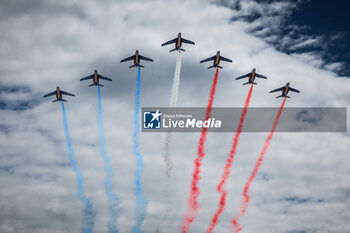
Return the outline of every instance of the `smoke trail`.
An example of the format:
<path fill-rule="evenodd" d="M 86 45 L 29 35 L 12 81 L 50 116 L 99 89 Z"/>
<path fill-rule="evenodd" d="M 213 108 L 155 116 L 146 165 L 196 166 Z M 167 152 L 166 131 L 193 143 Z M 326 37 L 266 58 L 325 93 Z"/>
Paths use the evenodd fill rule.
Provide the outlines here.
<path fill-rule="evenodd" d="M 250 176 L 244 188 L 243 193 L 243 199 L 240 208 L 240 214 L 235 217 L 235 218 L 231 219 L 231 222 L 234 226 L 234 232 L 236 233 L 240 232 L 243 228 L 238 222 L 238 219 L 244 215 L 247 209 L 250 199 L 250 195 L 249 197 L 248 192 L 252 182 L 256 176 L 257 173 L 262 163 L 265 154 L 268 148 L 273 135 L 276 128 L 278 124 L 286 99 L 285 97 L 284 99 L 273 124 L 273 126 L 265 142 L 262 150 L 258 159 Z"/>
<path fill-rule="evenodd" d="M 140 228 L 143 222 L 146 215 L 146 211 L 147 201 L 143 194 L 141 177 L 144 167 L 143 158 L 139 151 L 139 142 L 138 135 L 140 130 L 139 123 L 140 96 L 140 81 L 141 76 L 140 71 L 140 67 L 138 67 L 137 85 L 136 92 L 135 104 L 134 127 L 133 141 L 134 143 L 134 153 L 136 157 L 137 163 L 135 174 L 135 186 L 136 204 L 136 208 L 137 218 L 136 223 L 133 229 L 133 233 L 137 233 L 141 232 Z"/>
<path fill-rule="evenodd" d="M 172 88 L 172 92 L 170 104 L 170 107 L 175 107 L 177 103 L 178 96 L 178 92 L 180 80 L 181 62 L 181 54 L 180 50 L 178 54 L 177 61 L 174 76 L 173 84 Z"/>
<path fill-rule="evenodd" d="M 103 124 L 102 113 L 101 95 L 100 86 L 98 86 L 98 122 L 100 141 L 100 152 L 102 157 L 104 161 L 104 168 L 106 173 L 106 177 L 104 181 L 105 185 L 105 189 L 108 199 L 108 203 L 110 215 L 110 219 L 108 223 L 108 227 L 109 233 L 117 233 L 118 231 L 117 225 L 116 222 L 117 218 L 119 215 L 121 210 L 119 209 L 120 200 L 117 195 L 113 193 L 112 181 L 113 175 L 113 170 L 109 159 L 106 153 L 106 149 Z"/>
<path fill-rule="evenodd" d="M 181 62 L 181 52 L 179 51 L 175 70 L 173 82 L 172 91 L 170 103 L 170 107 L 176 107 L 178 96 L 178 92 L 180 80 Z M 170 173 L 172 168 L 172 163 L 170 159 L 170 149 L 171 135 L 169 131 L 166 136 L 165 143 L 165 152 L 164 161 L 166 165 L 166 173 L 167 181 L 170 177 Z"/>
<path fill-rule="evenodd" d="M 83 212 L 82 210 L 83 216 L 83 221 L 82 232 L 85 233 L 92 233 L 93 231 L 95 220 L 95 216 L 96 214 L 93 208 L 93 205 L 91 200 L 84 196 L 84 189 L 83 178 L 74 155 L 74 151 L 72 145 L 72 141 L 70 136 L 69 129 L 67 122 L 66 113 L 64 103 L 62 100 L 61 105 L 62 103 L 63 122 L 65 131 L 65 135 L 67 140 L 67 144 L 69 153 L 69 157 L 72 168 L 75 172 L 77 177 L 77 189 L 78 187 L 77 198 L 83 203 L 84 207 Z"/>
<path fill-rule="evenodd" d="M 165 199 L 166 197 L 167 207 L 166 212 L 164 216 L 164 220 L 167 218 L 170 213 L 171 209 L 171 203 L 170 196 L 168 188 L 168 184 L 170 177 L 171 172 L 173 165 L 172 165 L 170 149 L 171 139 L 171 133 L 167 132 L 165 140 L 165 149 L 164 162 L 166 166 L 166 187 L 164 191 Z M 181 60 L 181 52 L 179 51 L 175 70 L 174 75 L 172 90 L 170 103 L 170 107 L 176 107 L 177 103 L 179 86 L 180 82 Z"/>
<path fill-rule="evenodd" d="M 207 132 L 207 128 L 202 127 L 202 131 L 197 149 L 197 156 L 194 162 L 195 163 L 195 167 L 194 171 L 192 175 L 193 179 L 192 178 L 190 194 L 188 201 L 188 209 L 182 227 L 182 233 L 186 233 L 188 230 L 190 225 L 195 219 L 200 207 L 197 199 L 199 195 L 200 191 L 198 187 L 198 183 L 200 178 L 200 171 L 202 160 L 205 156 L 204 149 L 204 145 L 206 140 Z M 210 117 L 212 107 L 215 94 L 216 87 L 218 76 L 218 69 L 217 67 L 211 90 L 210 95 L 206 112 L 205 120 L 208 120 Z"/>
<path fill-rule="evenodd" d="M 244 106 L 244 108 L 241 114 L 239 124 L 233 140 L 233 144 L 224 168 L 224 172 L 219 183 L 217 187 L 217 191 L 222 194 L 221 195 L 219 203 L 219 206 L 216 212 L 212 218 L 211 223 L 208 229 L 207 228 L 207 233 L 211 233 L 214 229 L 217 224 L 218 220 L 219 217 L 224 210 L 226 203 L 226 197 L 227 193 L 225 189 L 225 185 L 228 178 L 230 174 L 230 170 L 233 162 L 240 135 L 243 127 L 244 121 L 248 108 L 253 88 L 253 84 L 252 84 L 248 93 Z"/>

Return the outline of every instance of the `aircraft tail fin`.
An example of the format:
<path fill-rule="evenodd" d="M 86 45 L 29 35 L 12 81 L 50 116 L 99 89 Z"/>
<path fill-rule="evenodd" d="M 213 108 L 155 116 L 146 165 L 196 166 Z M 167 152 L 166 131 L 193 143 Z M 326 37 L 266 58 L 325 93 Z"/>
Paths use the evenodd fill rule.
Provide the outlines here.
<path fill-rule="evenodd" d="M 57 99 L 53 101 L 51 102 L 57 102 L 59 100 Z"/>
<path fill-rule="evenodd" d="M 95 84 L 95 83 L 92 84 L 88 86 L 90 87 L 95 86 L 99 86 L 103 87 L 103 85 L 98 83 Z"/>
<path fill-rule="evenodd" d="M 249 83 L 257 85 L 257 83 L 253 82 L 249 82 L 250 81 L 247 82 L 242 84 L 242 85 L 251 84 Z"/>
<path fill-rule="evenodd" d="M 185 49 L 180 48 L 179 50 L 181 51 L 185 51 Z"/>
<path fill-rule="evenodd" d="M 144 66 L 142 65 L 138 65 L 139 67 L 144 68 Z"/>
<path fill-rule="evenodd" d="M 277 98 L 286 97 L 287 98 L 291 98 L 289 96 L 285 96 L 281 95 L 276 97 Z"/>
<path fill-rule="evenodd" d="M 177 50 L 179 49 L 175 48 L 171 50 L 168 52 L 172 52 Z"/>
<path fill-rule="evenodd" d="M 136 67 L 136 64 L 132 65 L 128 67 L 130 68 Z"/>
<path fill-rule="evenodd" d="M 217 67 L 222 69 L 224 67 L 219 66 L 211 65 L 213 66 L 209 66 L 208 69 L 212 68 Z"/>

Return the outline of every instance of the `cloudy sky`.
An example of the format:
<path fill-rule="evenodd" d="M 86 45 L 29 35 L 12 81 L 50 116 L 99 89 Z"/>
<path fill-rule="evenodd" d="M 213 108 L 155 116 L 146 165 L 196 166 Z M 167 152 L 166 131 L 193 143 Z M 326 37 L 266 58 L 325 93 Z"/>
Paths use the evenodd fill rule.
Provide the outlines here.
<path fill-rule="evenodd" d="M 102 89 L 102 102 L 107 152 L 114 170 L 113 189 L 121 199 L 122 212 L 117 222 L 120 232 L 130 232 L 135 223 L 134 175 L 136 164 L 132 143 L 134 106 L 137 70 L 119 62 L 122 58 L 132 55 L 137 48 L 142 55 L 154 58 L 154 63 L 146 63 L 141 75 L 141 106 L 169 106 L 170 95 L 177 54 L 168 52 L 170 47 L 160 47 L 162 43 L 173 38 L 181 31 L 185 38 L 196 42 L 195 46 L 185 45 L 186 51 L 183 55 L 178 107 L 206 107 L 214 72 L 198 62 L 220 50 L 223 56 L 233 59 L 233 63 L 223 63 L 224 69 L 220 70 L 214 107 L 242 107 L 249 88 L 234 80 L 237 76 L 247 73 L 254 67 L 269 78 L 253 88 L 251 107 L 278 107 L 282 101 L 267 93 L 272 89 L 280 87 L 289 81 L 301 94 L 291 93 L 292 98 L 287 100 L 286 107 L 349 107 L 350 91 L 348 3 L 337 1 L 332 5 L 317 1 L 242 1 L 236 0 L 206 1 L 202 0 L 170 1 L 151 0 L 147 1 L 81 1 L 7 0 L 0 3 L 0 48 L 0 229 L 2 233 L 25 232 L 79 232 L 82 224 L 82 203 L 76 199 L 76 176 L 70 166 L 60 104 L 41 97 L 59 86 L 66 91 L 75 93 L 77 97 L 67 97 L 66 109 L 75 154 L 85 182 L 85 195 L 90 198 L 96 211 L 95 232 L 106 232 L 109 215 L 103 181 L 105 176 L 102 159 L 100 155 L 97 119 L 97 90 L 78 80 L 92 73 L 94 69 L 114 80 Z M 246 214 L 241 220 L 243 232 L 282 233 L 350 232 L 350 185 L 349 130 L 345 133 L 275 133 L 261 169 L 250 190 L 251 202 Z M 143 232 L 179 232 L 185 212 L 199 133 L 177 133 L 172 136 L 172 161 L 174 166 L 169 184 L 173 208 L 168 218 L 164 219 L 166 208 L 164 193 L 165 182 L 164 145 L 165 133 L 140 133 L 140 148 L 146 167 L 143 174 L 144 193 L 148 201 L 147 214 L 142 226 Z M 201 208 L 196 220 L 191 227 L 191 232 L 205 232 L 218 205 L 219 194 L 215 190 L 232 143 L 233 133 L 209 133 L 199 186 L 201 190 L 199 200 Z M 227 204 L 215 232 L 228 232 L 231 218 L 238 214 L 242 190 L 268 133 L 242 133 L 227 187 L 228 193 Z"/>

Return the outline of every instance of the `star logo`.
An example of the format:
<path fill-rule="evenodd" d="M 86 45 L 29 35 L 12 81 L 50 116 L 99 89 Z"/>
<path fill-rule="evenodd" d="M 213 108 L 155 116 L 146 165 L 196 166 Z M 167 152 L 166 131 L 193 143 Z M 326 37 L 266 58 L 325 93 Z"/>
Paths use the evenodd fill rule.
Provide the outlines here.
<path fill-rule="evenodd" d="M 146 129 L 160 129 L 161 127 L 161 119 L 162 113 L 161 113 L 158 108 L 156 111 L 144 111 L 143 114 L 143 128 Z"/>
<path fill-rule="evenodd" d="M 159 121 L 159 116 L 161 116 L 161 112 L 160 114 L 159 109 L 156 109 L 158 110 L 154 113 L 151 113 L 152 117 L 153 115 L 151 122 L 153 122 L 155 120 Z"/>

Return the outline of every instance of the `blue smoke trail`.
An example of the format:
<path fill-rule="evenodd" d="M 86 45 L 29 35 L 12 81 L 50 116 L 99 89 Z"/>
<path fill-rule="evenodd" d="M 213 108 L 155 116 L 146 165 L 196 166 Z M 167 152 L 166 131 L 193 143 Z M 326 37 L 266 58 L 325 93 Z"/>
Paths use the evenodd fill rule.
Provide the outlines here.
<path fill-rule="evenodd" d="M 108 227 L 109 233 L 117 233 L 118 229 L 116 224 L 116 220 L 120 213 L 121 209 L 118 207 L 120 203 L 120 201 L 116 194 L 113 193 L 112 182 L 113 174 L 113 170 L 109 159 L 106 153 L 106 148 L 105 141 L 103 124 L 102 115 L 101 94 L 100 90 L 100 86 L 98 86 L 98 121 L 100 140 L 100 152 L 102 157 L 104 161 L 104 168 L 106 173 L 106 177 L 104 183 L 105 183 L 105 187 L 106 193 L 108 197 L 108 201 L 110 216 L 110 220 L 108 224 Z"/>
<path fill-rule="evenodd" d="M 74 152 L 67 122 L 66 113 L 65 109 L 64 102 L 62 101 L 63 125 L 64 123 L 65 135 L 67 140 L 69 155 L 70 162 L 73 170 L 75 171 L 77 178 L 77 189 L 78 187 L 77 198 L 84 203 L 84 208 L 82 212 L 83 214 L 83 221 L 82 232 L 85 233 L 92 233 L 93 231 L 95 220 L 95 211 L 93 210 L 92 201 L 86 197 L 85 198 L 84 192 L 84 188 L 82 175 L 74 155 Z"/>
<path fill-rule="evenodd" d="M 141 174 L 144 168 L 143 158 L 139 151 L 139 141 L 138 136 L 140 129 L 139 124 L 140 96 L 140 67 L 138 67 L 137 85 L 136 94 L 135 104 L 134 127 L 134 132 L 133 136 L 134 146 L 134 153 L 136 157 L 137 163 L 135 174 L 135 184 L 136 206 L 137 220 L 133 230 L 134 233 L 139 233 L 141 232 L 140 228 L 143 222 L 146 215 L 146 211 L 147 201 L 143 194 L 141 178 Z"/>

